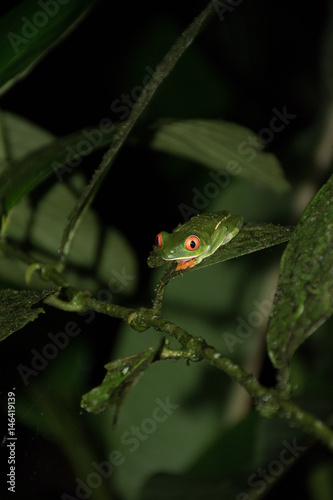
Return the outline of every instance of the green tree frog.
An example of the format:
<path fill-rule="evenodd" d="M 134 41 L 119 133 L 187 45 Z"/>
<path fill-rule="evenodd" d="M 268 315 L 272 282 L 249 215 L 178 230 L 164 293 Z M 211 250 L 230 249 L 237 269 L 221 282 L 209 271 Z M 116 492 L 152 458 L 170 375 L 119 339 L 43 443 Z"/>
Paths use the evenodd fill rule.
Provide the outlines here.
<path fill-rule="evenodd" d="M 227 211 L 200 214 L 193 217 L 186 223 L 178 226 L 170 233 L 163 231 L 156 236 L 156 243 L 158 251 L 163 259 L 167 261 L 175 260 L 179 262 L 175 270 L 180 270 L 193 267 L 212 254 L 222 245 L 226 244 L 237 235 L 241 228 L 243 223 L 243 217 L 238 215 L 234 215 Z"/>

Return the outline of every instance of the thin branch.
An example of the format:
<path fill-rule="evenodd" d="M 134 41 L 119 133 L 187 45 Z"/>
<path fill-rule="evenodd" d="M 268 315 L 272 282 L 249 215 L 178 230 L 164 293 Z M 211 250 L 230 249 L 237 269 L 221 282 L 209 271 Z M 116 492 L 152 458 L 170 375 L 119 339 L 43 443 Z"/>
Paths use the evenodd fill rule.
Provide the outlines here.
<path fill-rule="evenodd" d="M 310 413 L 302 409 L 293 403 L 284 399 L 283 395 L 275 389 L 266 388 L 260 384 L 253 375 L 249 374 L 228 358 L 223 356 L 213 346 L 208 346 L 203 338 L 193 336 L 184 329 L 161 317 L 156 315 L 154 309 L 143 308 L 133 309 L 99 301 L 82 292 L 78 292 L 71 302 L 65 302 L 54 296 L 47 297 L 43 302 L 63 310 L 80 312 L 91 310 L 127 321 L 133 328 L 141 332 L 151 327 L 163 334 L 174 338 L 181 344 L 181 349 L 172 350 L 165 347 L 161 350 L 160 359 L 184 359 L 194 362 L 205 360 L 218 369 L 224 371 L 231 379 L 244 387 L 254 400 L 256 407 L 262 416 L 269 418 L 277 415 L 285 419 L 290 423 L 298 425 L 307 433 L 318 439 L 326 446 L 333 451 L 333 432 L 327 425 Z"/>
<path fill-rule="evenodd" d="M 208 5 L 192 22 L 169 50 L 146 85 L 143 89 L 141 94 L 133 107 L 129 118 L 118 126 L 118 130 L 112 141 L 99 166 L 94 173 L 92 178 L 79 199 L 69 217 L 69 221 L 63 233 L 62 242 L 59 251 L 60 258 L 59 263 L 64 266 L 75 234 L 83 215 L 92 202 L 105 177 L 109 170 L 115 157 L 130 133 L 139 118 L 152 99 L 155 93 L 163 81 L 167 77 L 198 34 L 203 24 L 214 11 L 215 0 L 211 0 Z"/>

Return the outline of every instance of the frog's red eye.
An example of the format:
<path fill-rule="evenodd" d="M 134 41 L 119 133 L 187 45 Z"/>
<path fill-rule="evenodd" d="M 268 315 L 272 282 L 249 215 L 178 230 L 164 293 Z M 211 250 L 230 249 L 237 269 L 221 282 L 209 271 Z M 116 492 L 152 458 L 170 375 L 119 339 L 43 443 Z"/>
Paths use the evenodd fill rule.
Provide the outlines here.
<path fill-rule="evenodd" d="M 194 236 L 191 236 L 186 239 L 185 244 L 186 249 L 191 251 L 195 250 L 199 247 L 200 243 L 200 239 L 198 237 Z"/>
<path fill-rule="evenodd" d="M 156 237 L 155 240 L 155 242 L 158 247 L 162 247 L 162 237 L 160 232 Z"/>

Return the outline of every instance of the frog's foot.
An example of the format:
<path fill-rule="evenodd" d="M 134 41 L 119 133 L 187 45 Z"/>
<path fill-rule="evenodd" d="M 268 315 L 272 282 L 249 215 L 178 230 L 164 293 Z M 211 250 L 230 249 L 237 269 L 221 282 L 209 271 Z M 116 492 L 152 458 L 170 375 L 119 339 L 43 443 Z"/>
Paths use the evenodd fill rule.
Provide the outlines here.
<path fill-rule="evenodd" d="M 178 261 L 178 264 L 176 268 L 177 271 L 193 267 L 196 263 L 197 259 L 197 257 L 194 258 L 186 260 L 182 260 Z"/>

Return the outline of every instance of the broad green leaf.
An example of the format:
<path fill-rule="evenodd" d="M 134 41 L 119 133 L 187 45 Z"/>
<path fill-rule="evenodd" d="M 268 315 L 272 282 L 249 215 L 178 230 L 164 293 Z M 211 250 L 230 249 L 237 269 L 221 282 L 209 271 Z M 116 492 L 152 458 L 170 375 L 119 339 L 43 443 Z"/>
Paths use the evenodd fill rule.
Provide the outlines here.
<path fill-rule="evenodd" d="M 226 172 L 231 175 L 239 175 L 265 184 L 277 192 L 282 192 L 288 189 L 289 184 L 286 180 L 280 163 L 273 154 L 262 152 L 264 145 L 253 131 L 237 124 L 216 120 L 198 120 L 169 121 L 161 124 L 157 129 L 150 144 L 153 149 L 198 162 L 202 165 L 213 170 Z"/>
<path fill-rule="evenodd" d="M 105 367 L 107 369 L 107 373 L 101 385 L 93 389 L 82 397 L 81 406 L 89 412 L 99 413 L 111 406 L 115 407 L 114 422 L 116 422 L 120 406 L 124 398 L 132 387 L 143 374 L 153 361 L 157 351 L 155 348 L 149 348 L 140 353 L 108 363 Z"/>
<path fill-rule="evenodd" d="M 71 178 L 71 188 L 63 182 L 80 162 L 82 150 L 86 154 L 110 142 L 114 127 L 109 130 L 97 127 L 83 130 L 65 137 L 56 139 L 48 132 L 20 117 L 10 113 L 2 113 L 1 118 L 7 133 L 7 144 L 13 158 L 5 170 L 0 176 L 0 201 L 7 211 L 12 208 L 6 221 L 6 235 L 20 245 L 24 244 L 34 249 L 34 255 L 45 261 L 58 260 L 58 250 L 68 215 L 75 204 L 77 198 L 73 193 L 83 192 L 84 182 L 75 172 Z M 88 211 L 83 223 L 77 232 L 69 258 L 67 278 L 72 279 L 72 283 L 80 288 L 86 288 L 95 293 L 102 289 L 103 300 L 111 300 L 115 289 L 127 294 L 131 293 L 136 282 L 137 271 L 135 255 L 127 241 L 119 231 L 111 228 L 102 228 L 95 211 Z M 8 258 L 1 258 L 0 267 L 0 278 L 11 286 L 25 287 L 24 276 L 26 268 L 24 264 Z M 52 189 L 45 193 L 33 211 L 27 198 L 20 198 L 38 185 L 49 175 L 53 175 L 56 181 Z M 36 273 L 32 277 L 31 287 L 42 289 L 46 286 Z M 101 254 L 97 242 L 103 240 L 103 250 Z M 112 291 L 104 285 L 112 280 Z M 6 151 L 2 150 L 1 158 L 6 157 Z M 69 162 L 68 166 L 61 166 L 65 161 Z"/>
<path fill-rule="evenodd" d="M 77 231 L 69 257 L 66 272 L 66 279 L 79 289 L 87 289 L 94 293 L 99 293 L 100 300 L 113 300 L 117 293 L 128 295 L 132 293 L 136 285 L 138 277 L 136 255 L 126 237 L 119 231 L 112 227 L 106 227 L 100 222 L 98 214 L 91 208 L 85 215 L 83 222 Z M 41 196 L 36 204 L 32 207 L 27 196 L 23 198 L 13 209 L 9 214 L 7 228 L 7 238 L 20 247 L 31 248 L 30 253 L 35 257 L 45 262 L 58 261 L 58 251 L 63 231 L 68 215 L 75 203 L 77 198 L 74 193 L 82 190 L 84 179 L 80 174 L 74 174 L 71 178 L 70 186 L 64 183 L 57 183 Z M 26 266 L 13 259 L 0 257 L 0 279 L 12 286 L 25 287 L 24 276 Z M 34 273 L 30 286 L 36 288 L 45 287 L 45 283 L 38 279 L 38 274 Z"/>
<path fill-rule="evenodd" d="M 144 485 L 141 498 L 146 499 L 163 500 L 164 496 L 163 492 L 167 490 L 171 498 L 186 498 L 231 499 L 236 500 L 247 499 L 245 492 L 248 478 L 256 468 L 262 465 L 265 461 L 258 462 L 257 458 L 258 452 L 258 442 L 260 435 L 260 422 L 258 414 L 253 411 L 249 413 L 245 419 L 226 430 L 225 428 L 204 449 L 200 457 L 185 474 L 167 473 L 169 474 L 159 472 L 151 475 Z"/>
<path fill-rule="evenodd" d="M 7 163 L 13 160 L 18 159 L 43 147 L 50 143 L 55 137 L 47 130 L 43 128 L 23 117 L 11 112 L 1 110 L 0 113 L 1 135 L 0 146 L 0 174 L 5 168 Z"/>
<path fill-rule="evenodd" d="M 291 238 L 282 258 L 280 275 L 267 338 L 268 350 L 272 363 L 276 368 L 283 369 L 287 367 L 294 353 L 307 337 L 314 333 L 325 320 L 331 316 L 333 308 L 333 175 L 311 201 L 304 212 Z"/>
<path fill-rule="evenodd" d="M 109 144 L 116 128 L 112 123 L 109 128 L 87 128 L 64 137 L 56 138 L 50 133 L 21 117 L 8 113 L 2 113 L 2 125 L 6 132 L 8 139 L 8 144 L 12 158 L 3 170 L 0 176 L 0 215 L 8 213 L 22 197 L 44 181 L 48 177 L 53 175 L 56 182 L 61 182 L 80 165 L 83 157 L 97 149 L 104 147 Z M 0 151 L 2 159 L 7 156 L 0 146 Z"/>
<path fill-rule="evenodd" d="M 5 289 L 0 291 L 0 342 L 13 333 L 23 328 L 28 323 L 35 320 L 39 314 L 43 313 L 44 309 L 40 307 L 32 309 L 32 307 L 42 301 L 47 296 L 54 292 L 54 290 L 43 290 L 39 292 L 34 291 Z"/>
<path fill-rule="evenodd" d="M 7 90 L 21 78 L 27 75 L 36 63 L 57 43 L 64 37 L 68 35 L 92 8 L 97 1 L 79 0 L 72 0 L 68 2 L 26 0 L 20 3 L 5 15 L 0 18 L 0 94 Z"/>
<path fill-rule="evenodd" d="M 170 266 L 170 272 L 174 275 L 180 275 L 184 273 L 204 268 L 204 267 L 254 252 L 288 241 L 291 236 L 293 228 L 264 223 L 260 224 L 246 223 L 241 230 L 230 242 L 225 245 L 220 247 L 215 253 L 203 260 L 197 265 L 191 268 L 186 269 L 182 271 L 175 271 L 176 264 L 173 262 Z M 154 268 L 167 263 L 160 256 L 155 245 L 152 251 L 148 258 L 148 266 Z"/>

